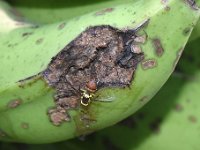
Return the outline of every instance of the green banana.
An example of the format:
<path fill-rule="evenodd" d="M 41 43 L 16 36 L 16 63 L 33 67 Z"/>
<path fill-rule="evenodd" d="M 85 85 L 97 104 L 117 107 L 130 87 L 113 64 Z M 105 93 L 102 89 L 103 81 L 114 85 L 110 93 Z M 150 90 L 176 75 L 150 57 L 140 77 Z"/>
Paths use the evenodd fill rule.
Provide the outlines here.
<path fill-rule="evenodd" d="M 0 140 L 30 143 L 48 143 L 68 139 L 80 135 L 90 133 L 115 123 L 128 116 L 137 110 L 150 100 L 165 82 L 173 71 L 176 64 L 193 28 L 199 17 L 199 10 L 195 9 L 194 5 L 190 5 L 185 1 L 172 0 L 168 2 L 149 1 L 141 0 L 141 1 L 125 3 L 109 8 L 94 12 L 62 22 L 37 26 L 33 24 L 16 22 L 19 16 L 15 16 L 13 20 L 9 15 L 10 7 L 1 1 L 1 12 L 5 17 L 0 23 L 1 29 L 7 29 L 0 31 L 1 64 L 0 87 Z M 105 34 L 115 35 L 126 42 L 128 49 L 131 42 L 138 43 L 133 45 L 134 54 L 130 53 L 135 57 L 144 53 L 144 59 L 137 67 L 135 73 L 133 81 L 127 81 L 128 77 L 123 78 L 126 85 L 124 88 L 109 81 L 105 88 L 97 84 L 97 91 L 92 94 L 85 90 L 76 92 L 80 100 L 71 101 L 75 106 L 77 101 L 79 107 L 67 111 L 61 106 L 60 101 L 54 101 L 55 97 L 63 89 L 54 85 L 55 74 L 48 73 L 55 64 L 59 66 L 59 59 L 65 51 L 60 52 L 63 48 L 67 49 L 75 43 L 82 43 L 78 40 L 85 35 L 89 40 L 90 32 L 103 32 L 105 29 Z M 122 55 L 118 61 L 120 65 L 127 67 L 124 63 L 129 59 L 127 55 Z M 106 48 L 104 41 L 99 48 Z M 91 103 L 84 103 L 84 98 L 89 102 L 91 96 Z M 137 34 L 132 40 L 130 34 Z M 94 83 L 89 83 L 90 90 Z M 75 81 L 70 88 L 74 89 Z M 67 83 L 60 86 L 70 85 L 72 83 Z M 45 73 L 53 76 L 46 77 Z M 142 60 L 142 56 L 135 62 Z M 82 106 L 80 102 L 88 106 Z M 131 82 L 130 86 L 127 82 Z M 49 110 L 52 106 L 54 108 Z"/>
<path fill-rule="evenodd" d="M 14 150 L 21 146 L 22 147 L 26 147 L 27 150 L 37 149 L 38 150 L 47 149 L 56 150 L 54 149 L 86 150 L 96 148 L 97 150 L 106 149 L 111 149 L 140 150 L 153 149 L 157 150 L 164 149 L 162 150 L 174 149 L 178 150 L 199 149 L 199 143 L 198 139 L 199 127 L 198 107 L 200 104 L 198 100 L 199 96 L 199 84 L 200 74 L 198 65 L 200 64 L 198 57 L 199 52 L 199 48 L 198 44 L 200 39 L 188 43 L 180 60 L 177 66 L 177 70 L 175 71 L 167 82 L 153 99 L 144 107 L 135 114 L 112 127 L 102 130 L 84 138 L 78 139 L 71 140 L 54 144 L 42 145 L 22 145 L 3 143 L 0 145 L 0 149 Z M 193 58 L 193 62 L 187 60 L 192 57 Z"/>
<path fill-rule="evenodd" d="M 20 0 L 14 1 L 10 0 L 9 2 L 13 7 L 14 11 L 18 13 L 19 15 L 24 17 L 27 18 L 33 22 L 35 22 L 41 24 L 46 24 L 58 22 L 65 20 L 65 21 L 93 11 L 111 7 L 114 7 L 121 4 L 128 3 L 132 2 L 132 0 L 123 0 L 125 1 L 117 0 L 112 0 L 106 1 L 108 0 L 99 1 L 95 1 L 87 0 L 83 2 L 84 1 L 77 0 L 73 1 L 73 2 L 69 0 L 60 0 L 56 2 L 57 1 L 50 0 L 36 1 L 38 0 L 32 1 L 34 0 L 25 1 L 27 0 Z"/>
<path fill-rule="evenodd" d="M 72 147 L 73 144 L 77 148 L 71 148 L 73 150 L 83 148 L 87 149 L 91 149 L 95 146 L 101 149 L 106 149 L 110 146 L 115 147 L 122 150 L 146 150 L 150 149 L 159 150 L 166 150 L 170 149 L 175 150 L 194 150 L 200 148 L 199 141 L 199 108 L 200 104 L 199 99 L 200 95 L 199 90 L 200 76 L 200 72 L 199 67 L 200 61 L 198 57 L 200 52 L 199 51 L 199 45 L 200 37 L 198 39 L 189 43 L 186 47 L 177 67 L 177 70 L 175 71 L 167 82 L 154 98 L 145 106 L 132 116 L 118 124 L 112 127 L 108 128 L 96 133 L 91 137 L 86 138 L 85 142 L 81 142 L 77 140 L 72 140 L 68 142 L 59 144 L 66 148 Z M 106 145 L 104 141 L 107 140 L 107 144 Z"/>
<path fill-rule="evenodd" d="M 103 1 L 96 3 L 88 1 L 85 6 L 79 6 L 81 2 L 76 1 L 73 5 L 71 1 L 61 0 L 59 1 L 59 5 L 57 2 L 53 1 L 49 1 L 47 2 L 44 0 L 39 3 L 36 1 L 16 0 L 18 1 L 11 1 L 11 3 L 14 7 L 16 12 L 22 16 L 28 18 L 31 20 L 40 24 L 45 24 L 58 22 L 59 21 L 68 20 L 74 17 L 76 17 L 86 13 L 90 11 L 94 11 L 98 9 L 102 9 L 106 7 L 112 7 L 127 2 L 131 2 L 131 0 L 125 0 L 123 1 L 119 0 Z M 200 32 L 200 28 L 198 27 L 194 28 L 194 31 L 189 40 L 192 41 L 198 38 Z M 68 7 L 67 9 L 59 8 L 62 6 Z M 196 25 L 196 26 L 200 26 L 200 21 L 198 21 Z M 200 4 L 197 0 L 197 4 Z M 51 13 L 51 15 L 47 14 Z"/>

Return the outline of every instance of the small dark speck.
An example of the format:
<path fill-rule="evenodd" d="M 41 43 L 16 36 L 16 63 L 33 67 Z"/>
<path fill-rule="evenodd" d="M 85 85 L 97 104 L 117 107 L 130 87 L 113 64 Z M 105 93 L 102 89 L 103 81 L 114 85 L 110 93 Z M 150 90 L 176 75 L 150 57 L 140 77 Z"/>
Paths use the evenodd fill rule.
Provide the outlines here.
<path fill-rule="evenodd" d="M 43 38 L 41 38 L 35 41 L 37 42 L 34 42 L 38 45 L 42 43 L 43 42 Z"/>
<path fill-rule="evenodd" d="M 20 99 L 13 99 L 15 100 L 11 100 L 7 105 L 8 108 L 15 108 L 19 106 L 22 102 L 22 100 Z"/>
<path fill-rule="evenodd" d="M 26 32 L 21 35 L 24 37 L 34 34 L 31 32 Z"/>
<path fill-rule="evenodd" d="M 190 99 L 186 99 L 186 102 L 189 103 L 192 101 Z"/>
<path fill-rule="evenodd" d="M 132 20 L 132 24 L 135 24 L 137 22 L 133 21 Z"/>
<path fill-rule="evenodd" d="M 29 128 L 29 124 L 25 122 L 23 122 L 22 124 L 21 122 L 21 127 L 24 129 L 28 129 Z"/>
<path fill-rule="evenodd" d="M 160 125 L 162 121 L 162 119 L 160 118 L 156 118 L 156 119 L 152 121 L 149 125 L 149 128 L 155 133 L 159 133 L 160 131 Z"/>
<path fill-rule="evenodd" d="M 187 36 L 190 32 L 191 30 L 192 29 L 188 27 L 183 30 L 183 35 Z"/>
<path fill-rule="evenodd" d="M 138 101 L 142 102 L 146 102 L 146 101 L 148 97 L 146 96 L 144 96 Z"/>
<path fill-rule="evenodd" d="M 106 9 L 99 11 L 95 13 L 96 16 L 103 15 L 107 13 L 109 13 L 113 11 L 115 9 L 113 8 L 106 8 Z"/>
<path fill-rule="evenodd" d="M 33 26 L 29 27 L 35 29 L 36 29 L 40 27 L 39 25 L 35 25 Z"/>
<path fill-rule="evenodd" d="M 170 11 L 171 8 L 169 6 L 165 6 L 164 10 L 166 11 Z"/>
<path fill-rule="evenodd" d="M 15 43 L 12 43 L 14 44 L 8 44 L 8 47 L 13 47 L 19 44 Z"/>
<path fill-rule="evenodd" d="M 66 23 L 65 22 L 61 23 L 58 27 L 58 30 L 61 30 L 65 27 Z"/>
<path fill-rule="evenodd" d="M 193 123 L 196 123 L 197 122 L 197 118 L 195 116 L 191 115 L 188 117 L 188 120 Z"/>
<path fill-rule="evenodd" d="M 183 111 L 183 106 L 179 104 L 177 104 L 175 105 L 175 109 L 178 113 L 179 112 Z"/>

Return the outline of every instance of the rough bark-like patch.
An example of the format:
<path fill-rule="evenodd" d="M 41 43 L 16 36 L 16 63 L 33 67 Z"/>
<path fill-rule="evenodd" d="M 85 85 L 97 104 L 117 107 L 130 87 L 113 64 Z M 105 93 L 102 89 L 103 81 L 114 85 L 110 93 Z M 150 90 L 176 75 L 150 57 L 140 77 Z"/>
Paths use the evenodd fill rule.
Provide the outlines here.
<path fill-rule="evenodd" d="M 56 93 L 55 98 L 56 107 L 52 109 L 49 113 L 51 120 L 55 125 L 59 125 L 61 122 L 70 120 L 70 118 L 67 114 L 66 110 L 78 108 L 81 105 L 87 106 L 91 101 L 95 92 L 101 88 L 108 87 L 118 87 L 122 88 L 126 87 L 130 85 L 133 79 L 134 73 L 137 67 L 137 64 L 144 59 L 144 55 L 139 45 L 145 42 L 143 38 L 139 37 L 136 33 L 139 29 L 128 30 L 122 31 L 118 29 L 114 28 L 110 26 L 105 25 L 101 26 L 89 27 L 76 38 L 71 42 L 60 52 L 54 57 L 53 57 L 46 70 L 42 72 L 43 77 L 50 86 L 56 89 Z M 140 29 L 144 26 L 140 25 Z M 142 41 L 138 39 L 143 39 Z M 64 113 L 66 115 L 64 118 Z"/>

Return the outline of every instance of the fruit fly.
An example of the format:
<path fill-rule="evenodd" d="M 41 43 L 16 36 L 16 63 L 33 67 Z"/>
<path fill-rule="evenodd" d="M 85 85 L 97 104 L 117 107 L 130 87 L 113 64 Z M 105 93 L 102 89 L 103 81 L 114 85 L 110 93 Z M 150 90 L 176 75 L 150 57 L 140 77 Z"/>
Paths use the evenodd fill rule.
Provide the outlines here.
<path fill-rule="evenodd" d="M 87 90 L 81 89 L 81 93 L 82 91 L 81 96 L 82 94 L 81 99 L 81 104 L 84 106 L 88 106 L 90 104 L 91 100 L 94 96 L 94 94 L 89 93 Z"/>
<path fill-rule="evenodd" d="M 80 101 L 81 105 L 86 106 L 88 106 L 90 103 L 92 99 L 93 97 L 94 99 L 94 93 L 96 92 L 97 88 L 97 84 L 95 80 L 91 80 L 89 81 L 85 84 L 84 88 L 82 88 L 78 90 L 74 88 L 70 82 L 67 82 L 75 92 L 79 97 L 80 95 Z"/>
<path fill-rule="evenodd" d="M 85 89 L 81 89 L 81 93 L 82 91 L 81 96 L 82 94 L 81 99 L 81 104 L 84 106 L 88 106 L 90 104 L 91 100 L 94 96 L 94 93 L 97 89 L 97 85 L 95 81 L 93 80 L 89 81 L 86 85 L 86 91 Z"/>

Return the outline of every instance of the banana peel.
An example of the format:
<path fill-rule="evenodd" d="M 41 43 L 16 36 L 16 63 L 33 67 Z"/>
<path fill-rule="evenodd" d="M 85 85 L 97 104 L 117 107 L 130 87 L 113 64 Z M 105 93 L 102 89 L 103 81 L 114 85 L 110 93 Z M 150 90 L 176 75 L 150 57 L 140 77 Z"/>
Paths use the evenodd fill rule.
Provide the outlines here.
<path fill-rule="evenodd" d="M 96 133 L 90 137 L 86 137 L 84 142 L 77 140 L 72 140 L 68 142 L 59 144 L 66 148 L 78 149 L 82 147 L 87 149 L 91 149 L 95 146 L 101 149 L 105 149 L 110 146 L 118 149 L 127 150 L 145 150 L 149 149 L 160 150 L 160 149 L 165 150 L 171 149 L 175 150 L 187 150 L 189 149 L 194 150 L 200 148 L 199 143 L 199 108 L 200 104 L 198 100 L 200 95 L 199 90 L 200 75 L 199 66 L 200 62 L 197 56 L 199 55 L 199 38 L 192 42 L 188 43 L 180 60 L 175 71 L 167 82 L 153 99 L 146 105 L 136 113 L 132 116 L 124 120 L 118 124 L 112 127 L 108 128 Z M 72 145 L 76 146 L 76 148 L 74 147 Z"/>
<path fill-rule="evenodd" d="M 108 0 L 100 1 L 95 0 L 93 1 L 89 0 L 82 2 L 84 1 L 78 0 L 73 1 L 67 0 L 60 0 L 56 2 L 57 1 L 49 0 L 38 1 L 30 0 L 29 1 L 23 0 L 16 0 L 18 1 L 9 0 L 9 2 L 12 6 L 15 12 L 22 17 L 27 19 L 32 22 L 40 24 L 47 24 L 69 20 L 75 17 L 77 17 L 90 12 L 99 10 L 107 8 L 111 8 L 121 4 L 133 2 L 131 0 L 127 0 L 123 1 L 119 0 L 112 0 L 106 1 Z"/>
<path fill-rule="evenodd" d="M 119 149 L 132 150 L 161 149 L 165 150 L 172 149 L 182 150 L 195 149 L 199 149 L 199 143 L 198 138 L 199 128 L 198 106 L 200 105 L 198 101 L 199 96 L 199 88 L 200 74 L 198 65 L 200 62 L 197 57 L 199 53 L 199 46 L 198 48 L 199 38 L 198 40 L 188 43 L 175 71 L 171 76 L 167 82 L 151 101 L 137 112 L 133 115 L 119 123 L 109 128 L 104 129 L 91 135 L 77 139 L 70 140 L 53 144 L 33 145 L 19 145 L 25 147 L 29 150 L 34 149 L 60 149 L 83 150 L 96 148 L 97 150 L 114 148 Z M 5 143 L 1 143 L 0 148 L 3 149 L 13 150 L 17 149 L 18 144 Z M 193 56 L 193 62 L 187 60 Z"/>
<path fill-rule="evenodd" d="M 90 133 L 105 127 L 112 125 L 133 113 L 149 101 L 166 81 L 172 72 L 189 37 L 191 32 L 199 17 L 199 10 L 194 9 L 187 2 L 183 1 L 156 2 L 152 0 L 150 1 L 139 1 L 116 6 L 111 9 L 106 9 L 94 12 L 63 22 L 37 26 L 38 25 L 27 23 L 17 24 L 13 24 L 12 19 L 7 12 L 9 7 L 5 4 L 7 8 L 2 8 L 1 10 L 10 22 L 5 24 L 4 19 L 0 25 L 2 29 L 8 27 L 6 31 L 4 30 L 0 31 L 1 64 L 0 87 L 0 139 L 4 141 L 11 141 L 29 143 L 47 143 L 59 141 Z M 55 106 L 54 97 L 56 90 L 49 85 L 38 74 L 45 70 L 53 57 L 82 32 L 89 27 L 94 26 L 108 25 L 121 30 L 136 29 L 137 26 L 141 25 L 145 20 L 149 20 L 148 25 L 142 29 L 148 36 L 147 41 L 141 45 L 145 58 L 138 66 L 135 72 L 134 79 L 129 87 L 124 89 L 111 87 L 103 88 L 96 93 L 101 96 L 102 101 L 92 101 L 86 112 L 90 116 L 92 121 L 87 122 L 81 121 L 81 109 L 74 109 L 69 112 L 72 119 L 68 122 L 65 122 L 58 126 L 53 125 L 48 116 L 48 109 Z M 107 100 L 112 98 L 112 102 L 102 102 Z"/>
<path fill-rule="evenodd" d="M 81 6 L 81 0 L 80 2 L 76 1 L 73 5 L 71 1 L 61 0 L 59 1 L 59 5 L 57 2 L 53 1 L 49 1 L 47 2 L 44 0 L 39 3 L 36 1 L 31 1 L 21 0 L 13 1 L 11 0 L 10 2 L 14 8 L 13 9 L 17 14 L 23 18 L 27 18 L 33 22 L 37 23 L 38 24 L 46 24 L 53 23 L 65 20 L 65 21 L 89 12 L 94 11 L 98 9 L 112 8 L 114 6 L 125 3 L 126 2 L 131 2 L 130 0 L 126 0 L 122 1 L 119 0 L 103 1 L 95 3 L 95 1 L 90 2 L 90 1 L 86 2 L 84 6 Z M 193 29 L 196 31 L 194 31 L 189 40 L 192 41 L 198 38 L 200 31 L 200 22 L 199 20 L 195 26 L 199 26 Z M 189 2 L 193 4 L 194 1 Z M 197 0 L 197 5 L 199 5 L 199 3 Z"/>

